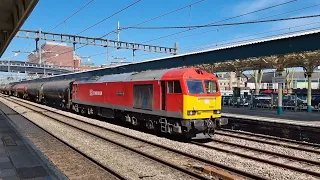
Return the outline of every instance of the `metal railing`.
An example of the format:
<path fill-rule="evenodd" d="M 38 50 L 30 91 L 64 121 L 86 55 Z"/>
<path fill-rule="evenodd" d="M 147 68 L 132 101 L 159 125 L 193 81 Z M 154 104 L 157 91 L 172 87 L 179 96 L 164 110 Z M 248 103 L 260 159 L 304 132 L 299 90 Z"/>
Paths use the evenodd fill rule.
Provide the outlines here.
<path fill-rule="evenodd" d="M 2 62 L 4 61 L 0 62 L 0 65 L 7 66 L 13 66 L 26 67 L 43 68 L 59 69 L 74 70 L 80 70 L 80 68 L 75 68 L 68 66 L 64 66 L 48 65 L 37 64 L 25 63 L 16 63 L 12 62 L 14 63 Z"/>
<path fill-rule="evenodd" d="M 253 98 L 249 100 L 241 102 L 239 107 L 247 107 L 251 109 L 259 109 L 257 108 L 264 109 L 268 109 L 272 110 L 276 109 L 278 104 L 277 105 L 278 98 L 276 97 L 271 96 L 270 99 L 266 98 L 265 99 Z M 307 103 L 303 100 L 297 97 L 297 94 L 286 97 L 289 99 L 283 99 L 283 110 L 288 111 L 294 111 L 294 112 L 307 110 Z M 228 97 L 226 101 L 223 97 L 222 102 L 222 106 L 232 107 L 236 107 L 237 106 L 237 102 L 236 102 L 234 97 Z M 313 111 L 318 111 L 316 112 L 320 113 L 320 102 L 317 107 L 318 108 L 313 107 Z"/>

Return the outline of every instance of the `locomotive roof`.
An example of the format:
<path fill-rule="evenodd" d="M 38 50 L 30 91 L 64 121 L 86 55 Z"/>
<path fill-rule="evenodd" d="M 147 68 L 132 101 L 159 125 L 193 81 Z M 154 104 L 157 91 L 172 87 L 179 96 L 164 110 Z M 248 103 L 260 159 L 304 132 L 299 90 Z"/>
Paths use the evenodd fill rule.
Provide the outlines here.
<path fill-rule="evenodd" d="M 127 73 L 120 74 L 106 75 L 96 79 L 83 80 L 77 81 L 78 84 L 85 83 L 93 83 L 110 82 L 129 81 L 134 81 L 153 80 L 160 80 L 161 78 L 164 74 L 173 69 L 164 69 L 160 70 L 155 70 L 139 72 Z"/>
<path fill-rule="evenodd" d="M 119 74 L 107 75 L 99 77 L 93 77 L 89 79 L 83 80 L 79 80 L 74 83 L 78 84 L 91 83 L 114 82 L 137 81 L 160 80 L 164 78 L 168 79 L 175 78 L 173 79 L 184 77 L 184 76 L 191 77 L 197 76 L 199 73 L 196 68 L 171 68 L 173 69 L 168 69 L 154 70 L 139 72 L 127 73 Z M 205 74 L 211 74 L 206 72 L 205 72 Z"/>

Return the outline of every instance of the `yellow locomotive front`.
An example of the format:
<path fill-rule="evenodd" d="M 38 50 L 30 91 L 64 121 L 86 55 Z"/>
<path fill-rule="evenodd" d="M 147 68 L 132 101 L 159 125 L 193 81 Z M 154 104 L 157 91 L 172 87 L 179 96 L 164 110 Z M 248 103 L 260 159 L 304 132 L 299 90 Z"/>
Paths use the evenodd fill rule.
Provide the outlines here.
<path fill-rule="evenodd" d="M 189 132 L 203 132 L 204 134 L 208 133 L 212 133 L 217 126 L 226 125 L 229 121 L 225 118 L 221 118 L 221 94 L 219 88 L 218 82 L 216 77 L 209 76 L 210 78 L 206 77 L 201 79 L 186 79 L 185 81 L 187 90 L 187 94 L 183 94 L 183 118 L 189 127 Z"/>

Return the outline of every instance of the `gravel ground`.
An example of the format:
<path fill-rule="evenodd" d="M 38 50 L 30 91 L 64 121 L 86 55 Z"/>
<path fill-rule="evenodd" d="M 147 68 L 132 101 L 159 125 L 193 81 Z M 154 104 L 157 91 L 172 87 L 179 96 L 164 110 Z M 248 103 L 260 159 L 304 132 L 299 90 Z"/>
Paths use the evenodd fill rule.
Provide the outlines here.
<path fill-rule="evenodd" d="M 52 117 L 56 118 L 74 126 L 83 128 L 84 129 L 90 132 L 93 132 L 98 135 L 112 140 L 113 141 L 120 143 L 125 145 L 153 156 L 155 156 L 168 162 L 178 165 L 183 168 L 188 168 L 188 169 L 193 166 L 199 166 L 203 167 L 207 166 L 211 166 L 210 164 L 206 164 L 197 160 L 195 160 L 186 156 L 181 155 L 149 144 L 120 135 L 116 133 L 111 132 L 101 128 L 95 127 L 87 123 L 85 123 L 81 121 L 66 118 L 66 117 L 49 112 L 45 112 L 45 114 L 49 115 Z"/>
<path fill-rule="evenodd" d="M 106 172 L 100 167 L 96 165 L 59 141 L 55 138 L 20 116 L 14 116 L 11 120 L 15 125 L 18 131 L 32 143 L 36 149 L 40 151 L 50 163 L 49 162 L 49 166 L 54 166 L 55 171 L 61 179 L 67 179 L 66 176 L 70 179 L 115 179 L 110 174 Z M 17 107 L 14 109 L 18 109 L 18 107 L 9 102 L 4 102 L 11 107 Z M 0 98 L 3 103 L 3 100 L 4 99 Z"/>
<path fill-rule="evenodd" d="M 308 175 L 291 171 L 286 169 L 281 168 L 265 164 L 243 158 L 229 154 L 213 150 L 208 149 L 187 143 L 180 142 L 174 141 L 137 131 L 127 128 L 115 125 L 108 123 L 95 120 L 77 115 L 67 112 L 56 110 L 59 112 L 77 118 L 77 119 L 96 124 L 122 132 L 157 143 L 189 153 L 192 153 L 206 159 L 210 160 L 229 166 L 237 168 L 241 170 L 259 175 L 269 179 L 316 179 L 315 177 Z M 54 109 L 49 107 L 45 107 L 49 109 Z M 237 138 L 235 141 L 239 141 Z M 251 141 L 250 144 L 254 144 Z M 305 153 L 304 151 L 299 153 Z"/>
<path fill-rule="evenodd" d="M 25 117 L 32 119 L 32 121 L 44 128 L 51 133 L 73 145 L 84 152 L 100 162 L 107 165 L 123 175 L 131 179 L 166 179 L 191 179 L 191 177 L 173 169 L 168 167 L 149 159 L 143 157 L 132 152 L 92 136 L 70 127 L 62 124 L 50 119 L 40 115 L 32 112 L 24 113 Z M 26 112 L 25 108 L 15 105 L 15 110 L 19 112 Z"/>
<path fill-rule="evenodd" d="M 255 148 L 262 149 L 270 151 L 288 155 L 302 158 L 316 161 L 320 161 L 320 154 L 309 152 L 293 149 L 280 146 L 273 145 L 257 142 L 246 140 L 239 138 L 232 137 L 221 135 L 216 134 L 214 137 L 214 139 L 215 139 L 223 141 L 230 142 Z M 238 136 L 241 137 L 241 135 Z"/>
<path fill-rule="evenodd" d="M 257 157 L 262 159 L 266 159 L 273 162 L 276 162 L 288 165 L 294 167 L 296 167 L 312 171 L 317 172 L 320 170 L 320 166 L 309 165 L 309 163 L 305 162 L 299 162 L 295 160 L 292 160 L 278 156 L 269 155 L 264 153 L 260 153 L 256 151 L 253 151 L 241 148 L 236 148 L 238 147 L 226 145 L 222 143 L 212 142 L 208 143 L 205 144 L 214 147 L 222 148 L 230 151 L 248 155 L 253 157 Z M 290 155 L 292 154 L 287 154 Z"/>

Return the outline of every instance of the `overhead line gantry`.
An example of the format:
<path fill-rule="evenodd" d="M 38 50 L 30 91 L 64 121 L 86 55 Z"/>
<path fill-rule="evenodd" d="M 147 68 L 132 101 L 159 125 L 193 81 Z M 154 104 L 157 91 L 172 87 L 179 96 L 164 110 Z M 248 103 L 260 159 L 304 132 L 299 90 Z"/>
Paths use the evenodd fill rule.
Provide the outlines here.
<path fill-rule="evenodd" d="M 173 48 L 160 46 L 151 45 L 136 43 L 120 41 L 101 38 L 94 37 L 90 37 L 74 35 L 66 34 L 62 34 L 46 32 L 30 30 L 19 30 L 15 37 L 20 38 L 35 39 L 37 43 L 39 40 L 54 41 L 58 42 L 71 43 L 74 45 L 74 50 L 76 44 L 91 45 L 95 46 L 110 47 L 120 49 L 132 49 L 133 51 L 138 50 L 149 52 L 164 53 L 166 53 L 176 55 L 178 54 L 178 47 L 176 42 Z"/>

